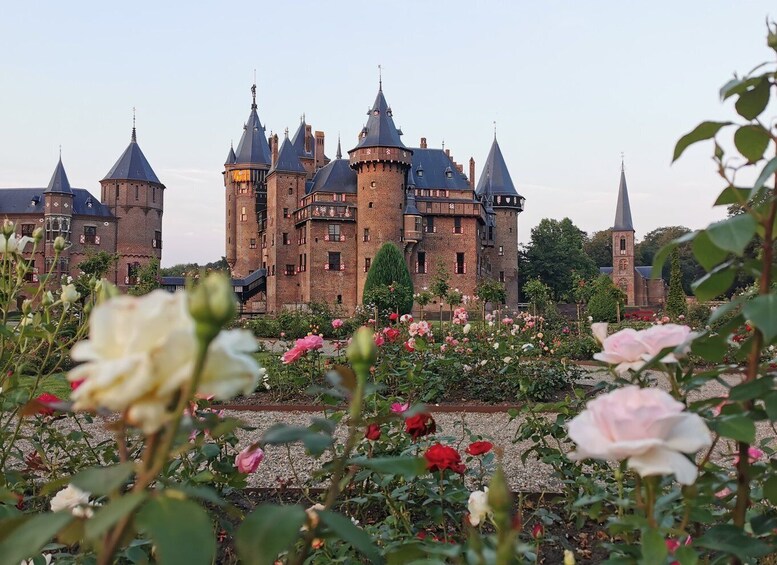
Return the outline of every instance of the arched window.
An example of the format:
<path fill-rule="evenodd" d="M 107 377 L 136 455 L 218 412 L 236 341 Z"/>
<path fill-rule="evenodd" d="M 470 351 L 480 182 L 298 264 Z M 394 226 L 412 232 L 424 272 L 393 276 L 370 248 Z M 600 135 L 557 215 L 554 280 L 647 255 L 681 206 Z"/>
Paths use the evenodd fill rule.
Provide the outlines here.
<path fill-rule="evenodd" d="M 626 239 L 624 235 L 620 239 L 620 253 L 622 254 L 626 254 Z"/>

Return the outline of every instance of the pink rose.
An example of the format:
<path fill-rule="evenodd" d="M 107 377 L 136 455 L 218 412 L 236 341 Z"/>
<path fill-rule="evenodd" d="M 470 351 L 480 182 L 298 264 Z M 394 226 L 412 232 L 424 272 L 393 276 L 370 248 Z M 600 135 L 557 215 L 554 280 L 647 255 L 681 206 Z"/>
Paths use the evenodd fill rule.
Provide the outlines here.
<path fill-rule="evenodd" d="M 569 437 L 577 444 L 577 450 L 568 456 L 574 460 L 590 458 L 609 460 L 627 460 L 628 466 L 642 476 L 674 474 L 680 484 L 692 484 L 698 475 L 696 466 L 684 453 L 691 454 L 711 444 L 710 432 L 702 419 L 696 414 L 684 412 L 684 405 L 674 399 L 665 391 L 658 389 L 641 389 L 636 386 L 627 386 L 602 395 L 587 403 L 586 409 L 570 421 L 568 428 Z"/>
<path fill-rule="evenodd" d="M 688 342 L 694 337 L 691 333 L 691 329 L 687 326 L 674 324 L 662 324 L 653 326 L 645 330 L 638 332 L 640 341 L 644 344 L 647 350 L 643 357 L 645 360 L 649 360 L 656 356 L 664 349 L 670 347 L 676 348 Z M 678 358 L 671 352 L 660 361 L 667 363 L 676 362 Z"/>
<path fill-rule="evenodd" d="M 296 341 L 294 346 L 301 349 L 305 352 L 313 350 L 317 350 L 322 348 L 324 340 L 318 335 L 309 335 Z"/>
<path fill-rule="evenodd" d="M 379 347 L 383 345 L 384 345 L 385 341 L 383 334 L 379 333 L 374 333 L 373 338 L 375 345 Z"/>
<path fill-rule="evenodd" d="M 390 407 L 391 412 L 397 414 L 402 414 L 410 408 L 410 403 L 392 403 Z"/>
<path fill-rule="evenodd" d="M 748 458 L 750 464 L 754 463 L 761 459 L 765 454 L 763 451 L 756 447 L 750 446 L 748 449 Z M 735 455 L 733 463 L 734 465 L 738 465 L 739 461 L 739 455 Z"/>
<path fill-rule="evenodd" d="M 234 463 L 239 472 L 245 474 L 249 474 L 255 472 L 264 457 L 264 453 L 262 449 L 255 445 L 246 448 L 237 455 Z"/>
<path fill-rule="evenodd" d="M 334 319 L 331 324 L 334 329 L 338 329 L 342 327 L 343 325 L 343 321 L 340 319 Z"/>
<path fill-rule="evenodd" d="M 305 355 L 305 350 L 295 346 L 284 353 L 282 360 L 284 364 L 288 364 L 292 363 L 296 361 L 300 358 Z"/>
<path fill-rule="evenodd" d="M 627 328 L 612 335 L 603 340 L 603 351 L 594 355 L 594 359 L 613 365 L 617 365 L 616 371 L 620 373 L 624 373 L 630 369 L 639 370 L 644 364 L 643 355 L 647 353 L 646 345 L 639 338 L 639 334 L 635 329 Z M 596 327 L 592 329 L 597 337 L 601 339 L 601 326 L 595 324 Z"/>

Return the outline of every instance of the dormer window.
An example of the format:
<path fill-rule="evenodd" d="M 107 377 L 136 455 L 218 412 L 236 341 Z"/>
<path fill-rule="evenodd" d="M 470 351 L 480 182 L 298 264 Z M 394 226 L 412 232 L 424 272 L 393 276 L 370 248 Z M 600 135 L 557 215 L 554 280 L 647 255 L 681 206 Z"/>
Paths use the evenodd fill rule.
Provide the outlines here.
<path fill-rule="evenodd" d="M 417 176 L 419 177 L 423 177 L 424 172 L 422 167 L 419 166 L 419 167 L 416 172 Z"/>
<path fill-rule="evenodd" d="M 40 201 L 40 197 L 38 196 L 33 196 L 31 200 L 31 206 L 37 206 L 37 203 L 38 205 Z"/>
<path fill-rule="evenodd" d="M 445 171 L 445 174 L 446 178 L 452 178 L 453 174 L 451 168 L 449 167 L 447 167 Z"/>

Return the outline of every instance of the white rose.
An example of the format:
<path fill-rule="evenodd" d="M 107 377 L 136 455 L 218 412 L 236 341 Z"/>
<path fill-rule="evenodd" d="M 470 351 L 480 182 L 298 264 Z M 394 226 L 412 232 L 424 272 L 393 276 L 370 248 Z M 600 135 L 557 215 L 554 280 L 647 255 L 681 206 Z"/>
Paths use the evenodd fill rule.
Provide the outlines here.
<path fill-rule="evenodd" d="M 468 323 L 464 325 L 463 329 L 463 333 L 466 334 L 470 333 L 471 329 L 471 325 L 472 324 Z"/>
<path fill-rule="evenodd" d="M 69 510 L 71 514 L 77 517 L 84 517 L 88 518 L 92 516 L 89 500 L 90 493 L 81 490 L 71 484 L 57 493 L 52 499 L 50 504 L 52 512 L 57 512 L 65 510 Z"/>
<path fill-rule="evenodd" d="M 34 240 L 27 236 L 17 238 L 13 235 L 8 236 L 8 238 L 0 234 L 0 255 L 6 254 L 13 254 L 22 253 L 28 244 Z"/>
<path fill-rule="evenodd" d="M 68 305 L 76 302 L 81 296 L 73 284 L 68 284 L 63 286 L 61 292 L 61 299 L 64 304 Z"/>
<path fill-rule="evenodd" d="M 488 503 L 488 487 L 484 487 L 484 491 L 475 491 L 470 494 L 468 502 L 468 510 L 470 514 L 470 523 L 474 526 L 476 526 L 493 512 Z"/>

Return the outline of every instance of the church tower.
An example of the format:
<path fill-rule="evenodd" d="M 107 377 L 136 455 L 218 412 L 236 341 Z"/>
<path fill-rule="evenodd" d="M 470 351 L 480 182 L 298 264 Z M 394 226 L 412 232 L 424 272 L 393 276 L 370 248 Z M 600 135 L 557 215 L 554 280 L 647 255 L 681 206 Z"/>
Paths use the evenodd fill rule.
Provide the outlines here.
<path fill-rule="evenodd" d="M 158 178 L 138 145 L 134 117 L 131 142 L 105 177 L 100 181 L 102 203 L 108 207 L 116 219 L 116 251 L 119 256 L 116 272 L 115 283 L 122 287 L 130 286 L 137 283 L 138 269 L 142 266 L 147 265 L 152 259 L 161 260 L 162 240 L 162 221 L 165 187 Z"/>
<path fill-rule="evenodd" d="M 623 163 L 622 161 L 619 189 L 616 209 L 615 220 L 612 230 L 613 268 L 612 273 L 613 283 L 627 295 L 627 305 L 631 306 L 635 305 L 635 257 L 634 249 L 635 245 L 634 238 L 635 233 L 633 225 Z"/>
<path fill-rule="evenodd" d="M 493 241 L 493 247 L 488 247 L 485 253 L 487 262 L 491 269 L 491 276 L 505 284 L 507 305 L 514 306 L 518 305 L 518 216 L 523 210 L 525 199 L 519 195 L 514 185 L 496 137 L 496 132 L 475 193 L 484 200 L 487 212 L 487 222 L 484 240 L 489 242 Z"/>
<path fill-rule="evenodd" d="M 252 97 L 251 110 L 236 151 L 230 150 L 225 164 L 224 181 L 226 192 L 226 258 L 234 277 L 242 278 L 261 267 L 261 251 L 258 241 L 267 219 L 267 193 L 266 178 L 272 162 L 270 148 L 257 113 L 256 92 L 256 83 L 251 87 Z"/>
<path fill-rule="evenodd" d="M 45 264 L 45 273 L 50 271 L 56 253 L 54 249 L 54 241 L 58 236 L 62 236 L 68 244 L 64 250 L 60 253 L 58 263 L 53 270 L 55 277 L 69 273 L 69 260 L 72 229 L 74 195 L 65 171 L 60 154 L 60 158 L 50 181 L 44 192 L 45 209 L 44 214 L 45 240 L 44 250 Z"/>
<path fill-rule="evenodd" d="M 394 124 L 392 111 L 383 95 L 381 82 L 375 101 L 368 113 L 369 117 L 366 125 L 360 133 L 357 146 L 349 151 L 350 165 L 357 173 L 357 208 L 358 212 L 357 257 L 357 302 L 361 303 L 368 269 L 366 265 L 370 264 L 380 247 L 387 242 L 401 242 L 403 238 L 403 214 L 405 207 L 405 190 L 406 174 L 412 163 L 412 151 L 405 146 L 400 138 L 401 133 Z"/>

